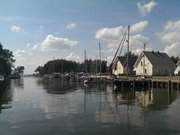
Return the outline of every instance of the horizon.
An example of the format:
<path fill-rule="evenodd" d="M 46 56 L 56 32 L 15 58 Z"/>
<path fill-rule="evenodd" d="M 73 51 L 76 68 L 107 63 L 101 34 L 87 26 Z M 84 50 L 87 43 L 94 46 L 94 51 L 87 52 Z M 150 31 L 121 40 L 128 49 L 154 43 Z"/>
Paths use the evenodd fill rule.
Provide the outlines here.
<path fill-rule="evenodd" d="M 102 59 L 104 60 L 111 61 L 119 42 L 121 39 L 125 28 L 129 25 L 131 25 L 130 38 L 130 50 L 135 53 L 138 53 L 143 50 L 143 44 L 147 43 L 147 50 L 164 51 L 170 56 L 180 56 L 180 53 L 178 49 L 180 45 L 180 41 L 178 36 L 180 33 L 180 17 L 178 13 L 180 10 L 177 6 L 180 1 L 176 0 L 172 1 L 164 0 L 136 0 L 132 1 L 122 0 L 113 0 L 110 2 L 107 0 L 96 1 L 94 0 L 90 1 L 84 0 L 69 1 L 65 0 L 52 0 L 54 1 L 47 0 L 41 1 L 29 0 L 25 1 L 21 0 L 16 0 L 12 1 L 8 0 L 6 1 L 2 1 L 0 7 L 0 41 L 4 47 L 12 50 L 16 60 L 15 66 L 25 66 L 25 74 L 32 74 L 35 68 L 46 63 L 48 61 L 54 59 L 64 59 L 82 62 L 84 58 L 84 50 L 87 50 L 87 57 L 93 59 L 98 58 L 98 42 L 101 41 L 102 53 Z"/>

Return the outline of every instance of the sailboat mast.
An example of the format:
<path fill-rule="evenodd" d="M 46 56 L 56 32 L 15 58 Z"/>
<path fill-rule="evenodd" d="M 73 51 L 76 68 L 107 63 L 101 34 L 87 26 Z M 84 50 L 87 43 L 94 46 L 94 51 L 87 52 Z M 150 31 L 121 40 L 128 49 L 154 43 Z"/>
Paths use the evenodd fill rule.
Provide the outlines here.
<path fill-rule="evenodd" d="M 143 70 L 144 78 L 146 73 L 145 68 L 145 56 L 144 54 L 143 63 Z M 144 42 L 144 52 L 146 49 L 146 44 Z"/>
<path fill-rule="evenodd" d="M 86 50 L 84 50 L 84 66 L 85 70 L 84 68 L 85 72 L 86 74 L 87 72 L 87 61 L 86 63 L 87 57 Z"/>
<path fill-rule="evenodd" d="M 130 38 L 130 25 L 128 25 L 128 33 L 127 37 L 128 35 L 127 39 L 128 37 L 127 42 L 127 77 L 129 74 L 129 52 Z"/>
<path fill-rule="evenodd" d="M 101 45 L 99 40 L 99 53 L 100 65 L 100 77 L 101 75 L 101 67 L 102 69 L 101 64 Z"/>

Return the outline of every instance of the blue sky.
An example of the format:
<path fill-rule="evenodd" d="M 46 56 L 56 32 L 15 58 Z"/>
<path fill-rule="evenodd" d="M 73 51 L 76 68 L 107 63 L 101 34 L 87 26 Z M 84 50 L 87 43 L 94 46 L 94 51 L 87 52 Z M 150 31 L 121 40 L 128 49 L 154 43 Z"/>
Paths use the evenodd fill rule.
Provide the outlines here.
<path fill-rule="evenodd" d="M 12 0 L 2 0 L 0 6 L 0 40 L 5 47 L 13 50 L 16 59 L 16 65 L 24 65 L 26 68 L 26 73 L 32 73 L 36 66 L 43 64 L 48 60 L 55 58 L 64 58 L 79 61 L 83 61 L 83 52 L 85 48 L 89 58 L 96 58 L 98 55 L 97 51 L 98 47 L 98 42 L 100 39 L 102 46 L 103 58 L 111 61 L 113 55 L 118 43 L 122 36 L 122 32 L 126 27 L 127 25 L 131 25 L 133 30 L 131 34 L 132 39 L 131 42 L 131 48 L 133 52 L 138 53 L 142 50 L 143 42 L 147 43 L 147 49 L 152 50 L 159 50 L 167 52 L 170 55 L 180 55 L 178 48 L 180 45 L 180 41 L 178 37 L 180 33 L 180 19 L 179 10 L 177 5 L 180 5 L 180 0 L 101 0 Z"/>

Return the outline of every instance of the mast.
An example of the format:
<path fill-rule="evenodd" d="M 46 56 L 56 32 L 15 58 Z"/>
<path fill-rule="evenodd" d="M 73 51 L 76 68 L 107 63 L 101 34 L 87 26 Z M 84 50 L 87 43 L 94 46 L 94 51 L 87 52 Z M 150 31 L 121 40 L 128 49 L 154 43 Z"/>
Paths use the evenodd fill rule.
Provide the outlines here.
<path fill-rule="evenodd" d="M 128 25 L 128 32 L 127 37 L 128 35 L 127 40 L 127 77 L 129 74 L 129 52 L 130 38 L 130 25 Z"/>
<path fill-rule="evenodd" d="M 97 68 L 97 55 L 95 60 L 96 64 L 96 68 L 95 70 L 96 76 L 98 71 Z"/>
<path fill-rule="evenodd" d="M 85 72 L 86 74 L 87 72 L 87 61 L 86 63 L 87 57 L 86 50 L 84 50 L 84 66 L 85 70 L 84 68 Z"/>
<path fill-rule="evenodd" d="M 100 72 L 99 70 L 100 73 L 100 77 L 101 75 L 101 45 L 99 40 L 99 53 L 100 65 Z"/>
<path fill-rule="evenodd" d="M 143 74 L 145 78 L 145 56 L 144 54 L 143 63 Z M 144 52 L 146 49 L 146 43 L 144 43 Z"/>

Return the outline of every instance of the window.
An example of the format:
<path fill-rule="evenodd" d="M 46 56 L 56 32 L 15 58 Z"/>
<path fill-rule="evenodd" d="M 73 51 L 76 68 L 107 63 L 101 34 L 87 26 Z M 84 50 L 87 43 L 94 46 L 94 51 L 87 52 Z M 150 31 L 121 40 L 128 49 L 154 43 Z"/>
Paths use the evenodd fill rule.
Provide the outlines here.
<path fill-rule="evenodd" d="M 141 60 L 141 66 L 143 66 L 143 62 Z"/>

